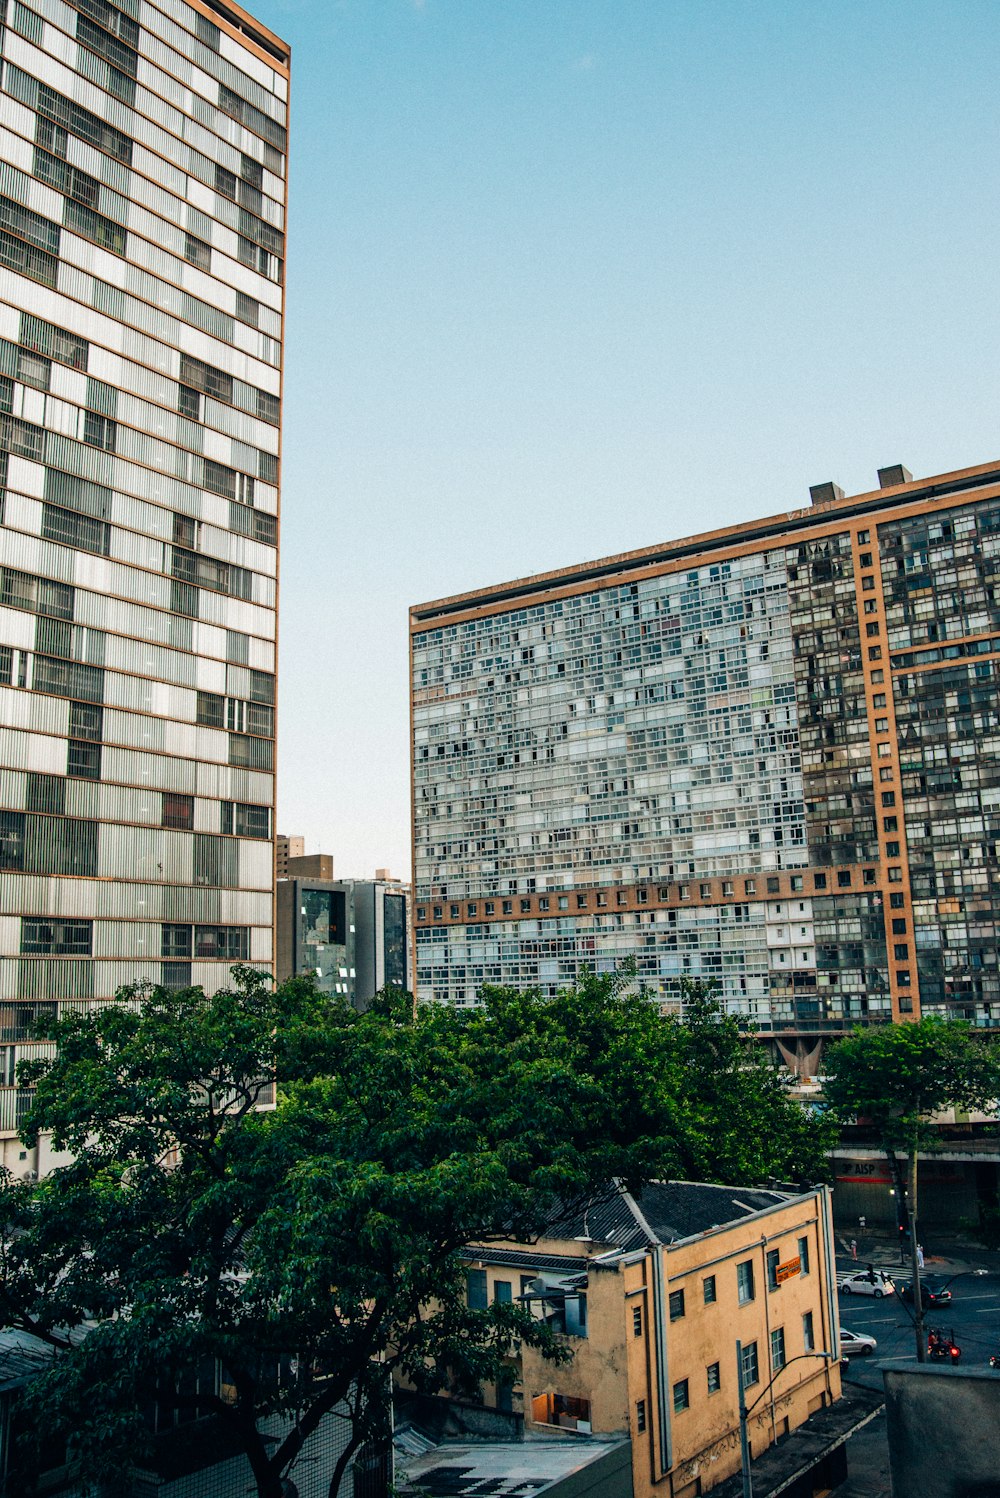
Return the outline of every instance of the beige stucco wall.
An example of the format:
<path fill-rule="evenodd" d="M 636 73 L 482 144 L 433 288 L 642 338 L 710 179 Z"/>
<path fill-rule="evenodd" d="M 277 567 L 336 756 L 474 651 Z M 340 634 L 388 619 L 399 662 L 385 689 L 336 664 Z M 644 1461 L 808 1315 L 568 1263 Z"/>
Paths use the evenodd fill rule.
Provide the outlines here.
<path fill-rule="evenodd" d="M 683 1242 L 605 1265 L 589 1263 L 587 1294 L 588 1336 L 563 1338 L 574 1357 L 561 1367 L 546 1362 L 535 1349 L 522 1348 L 519 1383 L 514 1388 L 514 1410 L 524 1414 L 526 1429 L 532 1426 L 532 1398 L 549 1392 L 589 1400 L 594 1433 L 629 1431 L 632 1441 L 635 1498 L 689 1498 L 700 1479 L 704 1491 L 740 1469 L 736 1341 L 757 1344 L 759 1381 L 747 1389 L 747 1403 L 753 1404 L 772 1376 L 770 1332 L 784 1328 L 786 1367 L 750 1415 L 750 1439 L 755 1454 L 841 1393 L 838 1363 L 803 1357 L 803 1315 L 813 1312 L 815 1351 L 834 1349 L 823 1221 L 828 1199 L 819 1192 Z M 654 1253 L 661 1255 L 666 1368 L 664 1399 L 667 1427 L 661 1434 L 655 1330 Z M 793 1274 L 769 1291 L 765 1255 L 776 1248 L 783 1264 L 797 1259 L 800 1238 L 808 1242 L 809 1272 Z M 576 1256 L 606 1252 L 608 1246 L 547 1238 L 531 1246 L 536 1253 Z M 754 1300 L 739 1304 L 737 1265 L 747 1259 L 754 1265 Z M 491 1301 L 496 1279 L 513 1281 L 513 1295 L 519 1294 L 521 1270 L 490 1264 L 485 1267 Z M 673 1411 L 673 1386 L 688 1380 L 689 1408 Z M 669 1293 L 684 1290 L 684 1316 L 669 1321 Z M 720 1390 L 708 1393 L 707 1368 L 719 1362 Z M 703 1281 L 715 1276 L 716 1301 L 705 1304 Z M 661 1435 L 666 1437 L 672 1460 L 664 1470 Z M 641 1309 L 641 1330 L 636 1335 L 633 1310 Z M 639 1401 L 644 1405 L 645 1430 L 639 1430 Z M 496 1391 L 485 1389 L 485 1403 L 493 1404 Z M 509 1244 L 512 1253 L 525 1246 Z"/>

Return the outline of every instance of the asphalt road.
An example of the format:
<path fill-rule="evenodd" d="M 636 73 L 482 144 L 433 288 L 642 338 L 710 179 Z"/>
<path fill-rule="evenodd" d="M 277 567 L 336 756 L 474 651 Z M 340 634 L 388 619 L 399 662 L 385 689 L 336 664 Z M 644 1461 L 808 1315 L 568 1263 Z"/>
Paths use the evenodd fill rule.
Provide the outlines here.
<path fill-rule="evenodd" d="M 954 1329 L 954 1338 L 963 1352 L 959 1366 L 986 1369 L 992 1354 L 1000 1354 L 1000 1274 L 961 1273 L 948 1281 L 954 1298 L 947 1306 L 925 1309 L 925 1326 Z M 853 1356 L 849 1378 L 874 1388 L 882 1389 L 882 1367 L 904 1366 L 917 1360 L 911 1306 L 892 1295 L 880 1301 L 869 1297 L 839 1294 L 840 1321 L 844 1328 L 874 1336 L 878 1345 L 874 1353 L 867 1357 Z"/>
<path fill-rule="evenodd" d="M 959 1366 L 988 1370 L 990 1355 L 1000 1352 L 1000 1272 L 993 1271 L 983 1276 L 966 1271 L 955 1276 L 941 1275 L 949 1283 L 954 1298 L 946 1307 L 928 1308 L 924 1325 L 954 1329 L 955 1340 L 963 1351 Z M 878 1349 L 867 1357 L 853 1356 L 846 1379 L 882 1391 L 882 1369 L 916 1364 L 915 1336 L 912 1321 L 912 1307 L 893 1296 L 877 1301 L 868 1297 L 839 1294 L 841 1327 L 876 1337 Z M 847 1482 L 835 1490 L 835 1498 L 891 1498 L 884 1413 L 852 1438 L 847 1447 L 849 1475 Z M 846 1271 L 849 1265 L 842 1263 L 840 1269 Z"/>

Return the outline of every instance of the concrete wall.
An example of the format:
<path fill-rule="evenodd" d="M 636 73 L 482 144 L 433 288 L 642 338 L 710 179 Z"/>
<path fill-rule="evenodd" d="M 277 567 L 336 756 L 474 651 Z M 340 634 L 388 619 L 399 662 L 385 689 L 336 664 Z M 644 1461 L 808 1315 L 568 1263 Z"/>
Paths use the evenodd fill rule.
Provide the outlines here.
<path fill-rule="evenodd" d="M 883 1369 L 892 1490 L 902 1498 L 1000 1498 L 1000 1376 L 988 1370 L 949 1370 L 916 1366 L 904 1369 Z"/>

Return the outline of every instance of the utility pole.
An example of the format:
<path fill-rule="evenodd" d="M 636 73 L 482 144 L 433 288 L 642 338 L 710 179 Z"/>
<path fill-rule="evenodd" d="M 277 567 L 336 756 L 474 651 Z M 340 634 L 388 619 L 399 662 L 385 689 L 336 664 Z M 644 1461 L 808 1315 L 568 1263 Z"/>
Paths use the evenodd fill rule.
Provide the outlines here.
<path fill-rule="evenodd" d="M 820 1359 L 830 1362 L 835 1361 L 834 1354 L 826 1350 L 802 1353 L 784 1363 L 773 1375 L 748 1408 L 745 1399 L 742 1354 L 743 1350 L 742 1343 L 737 1339 L 736 1346 L 737 1376 L 738 1380 L 742 1489 L 742 1498 L 753 1498 L 753 1486 L 751 1468 L 751 1457 L 748 1430 L 748 1416 L 768 1393 L 781 1372 L 795 1362 L 806 1359 Z"/>
<path fill-rule="evenodd" d="M 746 1406 L 743 1375 L 742 1344 L 738 1339 L 736 1345 L 737 1375 L 741 1452 L 742 1490 L 742 1498 L 753 1498 L 752 1477 L 750 1467 L 750 1456 Z"/>

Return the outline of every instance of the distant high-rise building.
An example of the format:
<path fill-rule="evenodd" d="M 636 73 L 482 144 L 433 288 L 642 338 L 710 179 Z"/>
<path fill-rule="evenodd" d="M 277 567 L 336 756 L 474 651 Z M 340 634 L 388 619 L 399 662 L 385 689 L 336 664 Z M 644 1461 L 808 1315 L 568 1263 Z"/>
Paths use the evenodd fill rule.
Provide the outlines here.
<path fill-rule="evenodd" d="M 0 1128 L 16 1170 L 15 1128 L 27 1100 L 11 1085 L 37 1012 L 110 999 L 121 985 L 140 981 L 221 986 L 233 961 L 272 966 L 275 614 L 289 48 L 232 0 L 32 0 L 5 7 L 0 106 L 0 480 L 5 488 L 0 536 L 0 758 L 4 809 L 0 813 L 0 982 L 2 989 Z"/>
<path fill-rule="evenodd" d="M 376 993 L 388 986 L 410 989 L 407 931 L 407 890 L 396 881 L 330 880 L 294 872 L 277 884 L 276 973 L 279 980 L 303 973 L 313 975 L 321 991 L 346 997 L 358 1010 L 364 1010 Z"/>
<path fill-rule="evenodd" d="M 304 856 L 305 850 L 305 839 L 300 836 L 287 836 L 279 834 L 276 839 L 275 861 L 276 877 L 280 879 L 288 876 L 288 867 L 290 859 L 298 859 Z"/>
<path fill-rule="evenodd" d="M 604 971 L 629 956 L 646 991 L 675 999 L 682 976 L 717 980 L 727 1006 L 753 1020 L 787 1057 L 806 1058 L 820 1039 L 862 1021 L 898 1019 L 933 1012 L 1000 1024 L 1000 469 L 995 463 L 914 483 L 902 465 L 880 471 L 880 489 L 848 498 L 832 483 L 815 487 L 810 508 L 415 607 L 411 610 L 416 974 L 418 997 L 469 1005 L 486 981 L 557 988 L 588 963 Z"/>
<path fill-rule="evenodd" d="M 334 877 L 334 860 L 332 855 L 324 854 L 316 854 L 288 858 L 286 877 L 293 878 L 311 878 L 331 881 Z"/>

